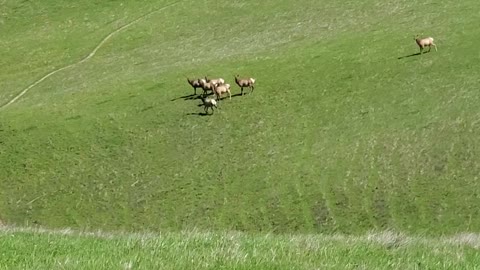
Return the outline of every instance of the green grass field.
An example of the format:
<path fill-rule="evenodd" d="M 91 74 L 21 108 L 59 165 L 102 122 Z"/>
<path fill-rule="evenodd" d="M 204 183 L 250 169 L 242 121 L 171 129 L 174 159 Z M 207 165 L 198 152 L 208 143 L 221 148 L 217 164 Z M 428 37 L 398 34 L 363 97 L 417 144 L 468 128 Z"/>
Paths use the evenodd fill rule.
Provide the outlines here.
<path fill-rule="evenodd" d="M 380 233 L 371 233 L 361 236 L 329 235 L 271 235 L 247 234 L 231 232 L 227 233 L 183 232 L 155 234 L 127 234 L 81 233 L 68 230 L 54 231 L 19 228 L 2 228 L 0 232 L 0 239 L 2 243 L 2 256 L 0 256 L 0 269 L 167 269 L 286 269 L 290 270 L 295 269 L 477 269 L 480 262 L 479 247 L 479 234 L 467 234 L 441 238 L 413 237 L 388 232 Z"/>
<path fill-rule="evenodd" d="M 474 0 L 448 1 L 367 0 L 363 1 L 287 0 L 244 1 L 204 0 L 127 2 L 121 1 L 79 1 L 46 0 L 41 3 L 0 0 L 0 105 L 0 220 L 5 224 L 86 230 L 179 232 L 194 229 L 213 232 L 240 231 L 247 233 L 316 234 L 336 233 L 362 235 L 368 232 L 389 230 L 414 235 L 437 236 L 480 231 L 480 146 L 479 105 L 480 35 L 478 29 L 480 2 Z M 225 78 L 232 85 L 234 98 L 220 101 L 220 110 L 206 117 L 185 78 L 206 76 Z M 419 56 L 413 38 L 415 34 L 434 37 L 439 50 Z M 254 94 L 242 96 L 233 79 L 234 74 L 257 78 Z M 59 237 L 58 241 L 68 243 L 70 238 Z M 20 237 L 37 237 L 28 232 Z"/>

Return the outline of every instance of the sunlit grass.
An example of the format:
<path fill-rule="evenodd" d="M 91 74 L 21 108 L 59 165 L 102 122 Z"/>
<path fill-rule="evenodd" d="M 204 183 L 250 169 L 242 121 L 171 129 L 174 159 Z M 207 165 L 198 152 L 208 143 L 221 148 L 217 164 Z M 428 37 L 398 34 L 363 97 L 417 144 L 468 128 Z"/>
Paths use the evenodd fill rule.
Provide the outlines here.
<path fill-rule="evenodd" d="M 169 269 L 387 269 L 465 269 L 474 268 L 479 262 L 479 236 L 475 234 L 461 234 L 447 237 L 433 238 L 417 236 L 413 237 L 388 231 L 357 236 L 335 235 L 270 235 L 247 234 L 236 232 L 215 232 L 187 231 L 175 233 L 133 233 L 80 232 L 71 230 L 54 230 L 8 227 L 0 229 L 0 239 L 2 243 L 2 255 L 0 259 L 0 268 L 5 269 Z"/>
<path fill-rule="evenodd" d="M 480 229 L 479 201 L 478 92 L 478 51 L 476 45 L 480 39 L 475 23 L 479 21 L 477 0 L 415 3 L 408 1 L 261 1 L 212 1 L 182 1 L 166 10 L 152 14 L 113 36 L 87 61 L 52 75 L 16 102 L 0 111 L 0 218 L 5 224 L 38 225 L 56 228 L 70 227 L 81 229 L 178 231 L 196 228 L 208 231 L 224 230 L 284 233 L 347 233 L 362 234 L 373 229 L 382 231 L 388 229 L 414 234 L 439 235 Z M 51 0 L 41 4 L 4 1 L 1 48 L 7 51 L 0 74 L 0 103 L 4 103 L 45 74 L 83 59 L 109 34 L 132 21 L 171 2 L 157 1 L 141 4 L 116 2 L 98 3 Z M 205 76 L 223 77 L 233 85 L 233 95 L 240 92 L 233 82 L 234 74 L 256 77 L 258 83 L 254 94 L 220 101 L 220 111 L 209 117 L 200 117 L 199 99 L 182 99 L 193 92 L 184 77 Z M 439 50 L 416 57 L 417 48 L 412 38 L 414 34 L 433 35 Z"/>

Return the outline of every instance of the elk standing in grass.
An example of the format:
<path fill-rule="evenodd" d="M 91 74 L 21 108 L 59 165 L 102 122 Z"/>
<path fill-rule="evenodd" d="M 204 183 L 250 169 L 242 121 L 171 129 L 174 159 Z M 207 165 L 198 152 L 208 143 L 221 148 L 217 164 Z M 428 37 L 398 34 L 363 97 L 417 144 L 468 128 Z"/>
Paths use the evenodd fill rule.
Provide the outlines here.
<path fill-rule="evenodd" d="M 423 53 L 424 48 L 428 46 L 429 48 L 428 52 L 430 52 L 432 45 L 435 49 L 436 52 L 437 50 L 437 48 L 433 41 L 435 40 L 431 37 L 423 38 L 419 38 L 418 34 L 417 36 L 414 36 L 414 40 L 415 40 L 420 49 L 420 54 L 424 54 Z"/>
<path fill-rule="evenodd" d="M 213 92 L 213 87 L 214 89 L 215 84 L 211 82 L 207 82 L 206 79 L 199 79 L 200 84 L 202 89 L 204 90 L 203 95 L 207 95 L 207 93 L 209 90 Z"/>
<path fill-rule="evenodd" d="M 246 87 L 251 89 L 250 93 L 252 93 L 254 89 L 255 79 L 253 78 L 239 78 L 239 75 L 236 75 L 235 77 L 235 81 L 237 84 L 241 89 L 241 94 L 243 97 L 243 88 Z"/>
<path fill-rule="evenodd" d="M 208 114 L 209 107 L 210 108 L 211 108 L 213 115 L 214 109 L 214 107 L 218 109 L 216 100 L 212 98 L 209 98 L 203 95 L 201 95 L 200 98 L 202 100 L 204 107 L 205 113 Z"/>
<path fill-rule="evenodd" d="M 205 79 L 207 83 L 211 83 L 217 86 L 221 84 L 224 84 L 225 82 L 223 78 L 213 79 L 208 79 L 207 75 L 206 77 L 205 75 Z"/>
<path fill-rule="evenodd" d="M 198 88 L 202 88 L 200 81 L 200 79 L 189 79 L 187 76 L 187 79 L 188 83 L 192 86 L 194 90 L 194 94 L 196 95 L 196 89 Z"/>
<path fill-rule="evenodd" d="M 229 97 L 230 100 L 231 98 L 230 84 L 227 83 L 227 84 L 214 85 L 213 90 L 213 91 L 217 98 L 217 100 L 220 100 L 222 94 L 224 93 L 228 93 Z"/>

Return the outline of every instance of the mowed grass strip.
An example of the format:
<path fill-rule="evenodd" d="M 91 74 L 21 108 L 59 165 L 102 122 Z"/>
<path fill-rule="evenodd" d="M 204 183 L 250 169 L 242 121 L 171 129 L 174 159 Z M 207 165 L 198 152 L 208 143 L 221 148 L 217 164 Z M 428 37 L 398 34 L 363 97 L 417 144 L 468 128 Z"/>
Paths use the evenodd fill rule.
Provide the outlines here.
<path fill-rule="evenodd" d="M 478 52 L 475 48 L 480 38 L 474 24 L 478 19 L 476 1 L 413 4 L 408 1 L 346 1 L 339 3 L 306 0 L 294 4 L 290 1 L 201 1 L 183 1 L 165 12 L 156 13 L 114 37 L 90 60 L 50 77 L 0 114 L 0 205 L 0 219 L 13 224 L 39 224 L 44 226 L 136 230 L 179 230 L 192 228 L 260 232 L 334 232 L 363 233 L 373 229 L 394 229 L 411 233 L 439 234 L 479 230 L 480 222 L 475 205 L 479 204 L 478 121 Z M 197 115 L 203 110 L 198 99 L 187 97 L 193 93 L 184 76 L 221 76 L 233 85 L 234 96 L 240 92 L 233 82 L 234 74 L 256 77 L 257 85 L 254 94 L 220 101 L 220 110 L 208 118 Z M 151 2 L 147 7 L 103 5 L 104 12 L 116 14 L 119 7 L 130 15 L 120 17 L 126 23 L 168 2 Z M 84 44 L 74 43 L 75 55 L 72 59 L 55 58 L 62 65 L 83 57 L 107 34 L 118 28 L 108 27 Z M 413 34 L 432 35 L 436 41 L 439 51 L 416 56 L 418 49 L 413 39 Z M 13 76 L 26 86 L 34 79 L 13 70 L 1 71 L 1 76 Z M 99 27 L 107 27 L 103 16 L 87 5 L 96 19 L 90 22 Z M 10 30 L 10 35 L 22 41 L 28 36 Z M 46 15 L 57 18 L 52 8 L 43 11 Z M 212 16 L 200 11 L 215 10 Z M 14 89 L 2 87 L 2 94 Z"/>
<path fill-rule="evenodd" d="M 42 229 L 14 228 L 1 228 L 2 254 L 0 261 L 0 269 L 184 269 L 386 269 L 474 269 L 480 260 L 478 253 L 479 236 L 475 234 L 460 234 L 448 237 L 432 238 L 418 236 L 412 237 L 388 231 L 357 236 L 333 235 L 269 235 L 247 234 L 235 232 L 205 232 L 195 231 L 154 234 L 145 233 L 125 234 L 76 232 L 68 229 L 55 231 Z"/>

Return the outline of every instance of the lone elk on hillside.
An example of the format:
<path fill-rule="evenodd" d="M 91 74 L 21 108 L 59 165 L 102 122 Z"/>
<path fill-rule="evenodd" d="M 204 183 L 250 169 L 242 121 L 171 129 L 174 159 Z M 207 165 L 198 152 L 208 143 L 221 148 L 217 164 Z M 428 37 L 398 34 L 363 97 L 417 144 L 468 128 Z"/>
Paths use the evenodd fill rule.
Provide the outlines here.
<path fill-rule="evenodd" d="M 429 48 L 428 52 L 430 52 L 432 45 L 435 49 L 436 52 L 437 50 L 437 48 L 435 44 L 434 43 L 434 39 L 431 37 L 423 38 L 419 38 L 419 36 L 417 35 L 413 37 L 417 45 L 419 46 L 420 50 L 420 54 L 424 54 L 423 53 L 424 48 L 428 46 Z"/>

